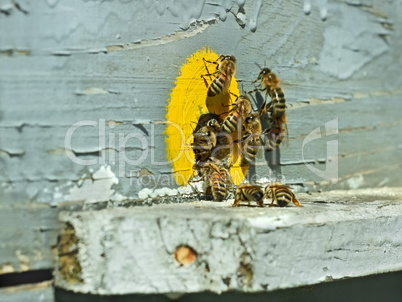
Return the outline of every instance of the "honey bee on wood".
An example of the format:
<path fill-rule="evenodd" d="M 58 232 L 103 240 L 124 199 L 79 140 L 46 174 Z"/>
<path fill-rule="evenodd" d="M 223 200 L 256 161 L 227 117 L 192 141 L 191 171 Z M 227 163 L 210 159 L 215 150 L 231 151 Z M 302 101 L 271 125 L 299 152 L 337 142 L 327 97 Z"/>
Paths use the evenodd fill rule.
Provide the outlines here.
<path fill-rule="evenodd" d="M 264 205 L 263 201 L 264 199 L 264 194 L 260 187 L 256 185 L 250 184 L 242 184 L 237 187 L 235 194 L 235 200 L 232 206 L 236 207 L 243 201 L 254 201 L 256 202 L 258 206 L 263 207 Z"/>
<path fill-rule="evenodd" d="M 249 165 L 253 161 L 257 154 L 262 144 L 261 137 L 262 131 L 262 127 L 260 119 L 261 116 L 266 113 L 266 106 L 265 101 L 257 112 L 250 113 L 245 119 L 243 124 L 242 135 L 242 151 L 240 163 L 241 166 Z"/>
<path fill-rule="evenodd" d="M 250 100 L 247 95 L 239 95 L 236 99 L 231 110 L 229 115 L 224 120 L 221 127 L 221 131 L 228 133 L 232 133 L 233 132 L 241 129 L 241 126 L 245 117 L 249 115 L 252 109 Z"/>
<path fill-rule="evenodd" d="M 216 164 L 211 161 L 206 162 L 202 167 L 204 179 L 207 184 L 207 192 L 211 189 L 214 200 L 221 201 L 225 199 L 228 193 L 228 189 L 230 178 L 229 174 L 225 168 Z"/>
<path fill-rule="evenodd" d="M 266 92 L 265 99 L 268 94 L 271 98 L 271 102 L 267 103 L 267 111 L 278 117 L 282 116 L 287 108 L 286 103 L 285 95 L 283 89 L 279 85 L 280 82 L 277 76 L 268 68 L 262 68 L 256 80 L 252 82 L 253 84 L 260 80 L 255 91 L 257 90 Z"/>
<path fill-rule="evenodd" d="M 297 206 L 302 207 L 302 206 L 296 198 L 294 194 L 290 189 L 289 186 L 283 184 L 278 182 L 274 182 L 269 185 L 265 188 L 265 191 L 264 198 L 271 198 L 272 200 L 271 204 L 268 206 L 272 207 L 275 201 L 276 201 L 279 207 L 284 207 L 288 205 L 291 201 Z"/>
<path fill-rule="evenodd" d="M 272 116 L 270 124 L 270 128 L 264 130 L 264 136 L 266 140 L 265 145 L 265 150 L 269 152 L 274 150 L 278 148 L 280 144 L 284 141 L 286 146 L 288 139 L 287 120 L 287 116 L 285 112 L 281 117 Z"/>
<path fill-rule="evenodd" d="M 207 71 L 207 74 L 201 75 L 205 83 L 208 88 L 207 95 L 209 97 L 213 97 L 217 95 L 222 92 L 224 94 L 228 93 L 232 77 L 236 74 L 236 58 L 231 55 L 220 55 L 216 61 L 210 61 L 204 60 L 205 67 Z M 206 63 L 216 64 L 216 71 L 212 73 L 209 73 Z M 210 77 L 215 75 L 215 77 L 208 86 L 208 84 L 205 78 L 206 76 Z"/>
<path fill-rule="evenodd" d="M 216 136 L 220 128 L 220 125 L 216 119 L 211 119 L 206 122 L 204 126 L 199 127 L 195 129 L 193 135 L 194 139 L 192 144 L 192 148 L 195 156 L 196 165 L 199 162 L 205 162 L 209 158 L 212 149 L 216 146 L 217 142 L 217 138 Z"/>

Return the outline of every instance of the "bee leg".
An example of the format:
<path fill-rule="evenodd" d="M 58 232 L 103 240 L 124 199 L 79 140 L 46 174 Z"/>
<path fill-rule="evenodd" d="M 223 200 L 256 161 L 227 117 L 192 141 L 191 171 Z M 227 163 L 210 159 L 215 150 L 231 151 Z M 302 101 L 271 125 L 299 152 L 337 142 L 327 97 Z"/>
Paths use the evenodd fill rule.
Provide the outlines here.
<path fill-rule="evenodd" d="M 200 76 L 203 78 L 204 83 L 207 89 L 209 86 L 209 85 L 207 81 L 203 75 Z"/>
<path fill-rule="evenodd" d="M 207 60 L 204 58 L 203 57 L 204 64 L 208 72 L 208 70 L 206 64 L 206 63 L 215 64 L 217 69 L 219 67 L 219 63 L 215 61 L 211 61 Z"/>
<path fill-rule="evenodd" d="M 188 183 L 192 189 L 193 191 L 193 193 L 197 194 L 197 196 L 199 200 L 201 199 L 200 194 L 200 193 L 197 189 L 197 188 L 192 185 L 191 182 L 194 182 L 192 180 L 190 183 L 190 180 Z"/>
<path fill-rule="evenodd" d="M 272 201 L 270 205 L 268 206 L 271 207 L 274 205 L 274 200 L 275 202 L 276 196 L 275 189 L 272 189 L 271 194 Z"/>
<path fill-rule="evenodd" d="M 292 198 L 294 199 L 292 200 L 295 205 L 299 207 L 303 207 L 300 203 L 296 198 Z"/>
<path fill-rule="evenodd" d="M 207 72 L 207 74 L 203 76 L 209 76 L 210 80 L 212 81 L 211 75 L 215 74 L 218 71 L 219 63 L 206 60 L 205 59 L 204 57 L 203 59 L 205 68 Z M 208 69 L 206 62 L 216 64 L 216 68 L 217 70 L 213 73 L 211 74 Z M 203 77 L 202 75 L 201 77 Z"/>
<path fill-rule="evenodd" d="M 256 89 L 246 92 L 246 94 L 250 94 L 255 92 L 259 90 L 258 88 L 254 88 Z"/>
<path fill-rule="evenodd" d="M 239 204 L 241 200 L 239 199 L 235 199 L 234 203 L 233 203 L 232 207 L 237 207 Z"/>
<path fill-rule="evenodd" d="M 206 77 L 206 76 L 210 77 L 210 78 L 212 82 L 211 76 L 213 76 L 220 73 L 219 69 L 218 71 L 212 72 L 214 73 L 209 73 L 201 75 L 201 77 Z"/>
<path fill-rule="evenodd" d="M 264 207 L 264 205 L 263 200 L 259 200 L 261 201 L 257 201 L 258 206 L 263 207 Z"/>

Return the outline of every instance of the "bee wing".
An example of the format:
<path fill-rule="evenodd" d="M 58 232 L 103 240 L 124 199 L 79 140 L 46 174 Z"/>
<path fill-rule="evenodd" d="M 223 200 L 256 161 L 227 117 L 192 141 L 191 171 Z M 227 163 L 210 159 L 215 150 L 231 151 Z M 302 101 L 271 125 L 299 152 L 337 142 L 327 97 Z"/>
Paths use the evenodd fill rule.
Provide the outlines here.
<path fill-rule="evenodd" d="M 263 159 L 264 155 L 263 157 L 264 154 L 263 149 L 264 149 L 264 145 L 262 144 L 259 148 L 257 153 L 256 156 L 257 159 Z"/>
<path fill-rule="evenodd" d="M 287 124 L 285 124 L 285 130 L 284 137 L 282 142 L 282 146 L 286 148 L 290 147 L 289 146 L 289 142 L 288 129 Z"/>
<path fill-rule="evenodd" d="M 232 77 L 230 73 L 226 73 L 226 78 L 225 83 L 223 87 L 223 91 L 225 94 L 229 91 L 229 87 L 231 82 L 231 79 Z"/>
<path fill-rule="evenodd" d="M 226 77 L 225 83 L 223 88 L 223 92 L 226 93 L 229 91 L 229 87 L 230 85 L 233 73 L 229 64 L 228 64 L 224 70 L 223 71 L 223 72 Z"/>

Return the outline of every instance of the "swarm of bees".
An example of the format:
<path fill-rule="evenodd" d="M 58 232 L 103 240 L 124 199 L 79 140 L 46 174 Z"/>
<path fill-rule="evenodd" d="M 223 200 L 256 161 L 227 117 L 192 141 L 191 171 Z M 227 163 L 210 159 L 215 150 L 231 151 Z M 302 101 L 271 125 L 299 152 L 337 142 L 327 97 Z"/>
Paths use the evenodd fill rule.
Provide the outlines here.
<path fill-rule="evenodd" d="M 235 100 L 224 117 L 211 113 L 201 115 L 193 132 L 193 142 L 191 146 L 195 157 L 194 172 L 206 185 L 206 193 L 212 195 L 214 200 L 221 201 L 227 198 L 233 187 L 229 172 L 232 165 L 232 155 L 236 143 L 240 147 L 240 166 L 249 166 L 254 160 L 257 154 L 262 147 L 268 152 L 277 149 L 281 143 L 286 142 L 288 135 L 287 126 L 286 101 L 283 89 L 279 85 L 279 78 L 268 68 L 261 68 L 257 77 L 252 83 L 255 89 L 237 96 L 229 91 L 230 83 L 236 72 L 236 58 L 232 55 L 220 55 L 216 61 L 208 61 L 204 59 L 204 63 L 207 73 L 201 76 L 206 86 L 208 97 L 215 97 L 221 94 L 234 96 Z M 233 206 L 238 206 L 241 201 L 255 201 L 258 206 L 264 206 L 263 200 L 267 198 L 272 199 L 271 206 L 276 202 L 278 206 L 286 206 L 291 201 L 297 206 L 301 206 L 288 186 L 278 183 L 272 183 L 263 190 L 260 186 L 252 184 L 240 184 L 235 191 L 235 200 Z M 254 111 L 249 95 L 257 91 L 266 95 L 260 108 Z M 263 129 L 261 122 L 262 117 L 268 120 L 268 127 Z M 215 70 L 210 73 L 206 63 L 215 65 Z M 269 95 L 270 101 L 266 102 Z"/>

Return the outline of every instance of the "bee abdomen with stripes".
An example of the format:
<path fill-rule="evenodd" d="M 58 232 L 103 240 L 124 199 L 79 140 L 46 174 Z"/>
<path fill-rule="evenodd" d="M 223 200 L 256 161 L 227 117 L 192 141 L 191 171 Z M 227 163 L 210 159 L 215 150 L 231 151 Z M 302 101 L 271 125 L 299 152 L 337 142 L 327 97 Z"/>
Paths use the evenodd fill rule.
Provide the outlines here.
<path fill-rule="evenodd" d="M 285 97 L 284 92 L 281 87 L 276 87 L 271 90 L 269 94 L 270 94 L 272 102 L 272 115 L 276 117 L 280 117 L 284 114 L 287 107 L 286 105 L 286 101 Z"/>
<path fill-rule="evenodd" d="M 264 194 L 259 186 L 251 184 L 242 184 L 244 185 L 239 185 L 237 189 L 236 190 L 235 196 L 235 200 L 232 206 L 237 207 L 240 203 L 242 201 L 255 201 L 258 205 L 258 206 L 262 207 L 264 206 L 263 202 L 264 196 Z"/>
<path fill-rule="evenodd" d="M 283 207 L 287 206 L 290 202 L 292 202 L 297 206 L 302 207 L 302 206 L 296 198 L 294 193 L 290 190 L 289 186 L 285 185 L 281 183 L 277 182 L 278 183 L 273 183 L 267 186 L 265 190 L 265 193 L 264 198 L 271 198 L 272 200 L 270 207 L 273 206 L 274 202 L 276 201 L 279 207 Z"/>
<path fill-rule="evenodd" d="M 226 77 L 224 74 L 220 74 L 213 80 L 209 86 L 207 94 L 208 97 L 212 97 L 217 95 L 221 92 L 222 92 L 224 85 L 225 85 Z"/>

